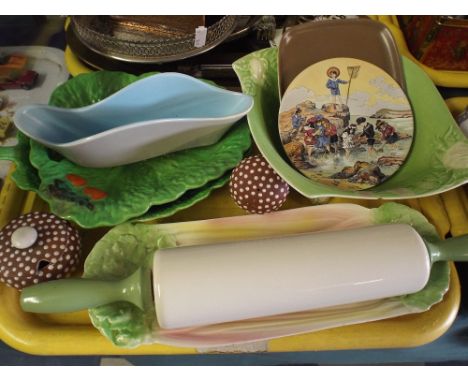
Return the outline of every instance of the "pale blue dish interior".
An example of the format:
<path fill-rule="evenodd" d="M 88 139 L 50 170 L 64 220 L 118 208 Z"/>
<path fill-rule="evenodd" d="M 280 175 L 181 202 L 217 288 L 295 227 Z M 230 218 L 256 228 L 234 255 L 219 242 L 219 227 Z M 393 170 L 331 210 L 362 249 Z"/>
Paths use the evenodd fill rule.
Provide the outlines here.
<path fill-rule="evenodd" d="M 52 144 L 64 144 L 90 137 L 115 128 L 146 121 L 180 119 L 213 119 L 230 117 L 247 112 L 250 108 L 253 102 L 251 97 L 246 95 L 221 89 L 186 75 L 175 73 L 164 73 L 145 78 L 130 85 L 109 97 L 95 104 L 81 108 L 73 109 L 66 109 L 41 105 L 30 105 L 19 109 L 15 116 L 15 122 L 19 129 L 32 138 L 44 142 L 48 142 Z"/>

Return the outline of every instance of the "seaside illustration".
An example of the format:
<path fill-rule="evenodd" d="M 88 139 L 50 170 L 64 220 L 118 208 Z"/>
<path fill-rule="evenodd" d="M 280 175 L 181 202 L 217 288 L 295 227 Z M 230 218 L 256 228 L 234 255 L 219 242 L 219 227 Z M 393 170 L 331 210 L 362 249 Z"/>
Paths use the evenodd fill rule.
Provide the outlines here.
<path fill-rule="evenodd" d="M 346 58 L 335 58 L 322 61 L 311 66 L 299 74 L 288 88 L 281 103 L 279 118 L 279 129 L 282 143 L 289 158 L 297 169 L 309 178 L 342 188 L 357 190 L 373 187 L 383 182 L 394 173 L 404 162 L 411 148 L 414 127 L 411 106 L 404 92 L 395 80 L 377 66 L 358 59 Z"/>

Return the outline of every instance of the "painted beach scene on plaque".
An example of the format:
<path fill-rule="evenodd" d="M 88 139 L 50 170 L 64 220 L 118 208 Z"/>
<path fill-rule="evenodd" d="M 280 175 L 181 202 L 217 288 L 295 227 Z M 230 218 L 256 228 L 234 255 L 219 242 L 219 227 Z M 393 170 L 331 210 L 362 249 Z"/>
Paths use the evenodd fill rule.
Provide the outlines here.
<path fill-rule="evenodd" d="M 351 58 L 333 58 L 316 63 L 307 68 L 298 75 L 288 87 L 281 102 L 279 117 L 279 130 L 282 143 L 287 155 L 294 166 L 308 178 L 344 189 L 359 190 L 366 189 L 381 184 L 399 169 L 403 164 L 410 151 L 414 132 L 413 114 L 410 103 L 400 85 L 388 74 L 380 68 L 368 62 Z"/>

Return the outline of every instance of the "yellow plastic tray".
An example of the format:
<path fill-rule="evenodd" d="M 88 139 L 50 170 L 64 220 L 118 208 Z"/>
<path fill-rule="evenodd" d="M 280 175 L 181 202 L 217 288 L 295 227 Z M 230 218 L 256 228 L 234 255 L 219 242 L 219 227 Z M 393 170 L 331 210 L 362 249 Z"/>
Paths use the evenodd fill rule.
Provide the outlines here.
<path fill-rule="evenodd" d="M 93 72 L 93 69 L 92 69 L 84 64 L 71 50 L 69 46 L 67 44 L 65 51 L 65 62 L 67 69 L 72 76 L 74 77 L 80 74 Z"/>
<path fill-rule="evenodd" d="M 391 31 L 394 37 L 401 54 L 402 54 L 410 59 L 420 66 L 431 78 L 436 85 L 447 87 L 466 88 L 468 87 L 468 71 L 459 71 L 437 70 L 425 65 L 416 59 L 409 50 L 403 33 L 399 26 L 397 16 L 369 16 L 373 19 L 384 23 Z"/>
<path fill-rule="evenodd" d="M 14 348 L 24 352 L 45 355 L 96 354 L 192 354 L 197 353 L 197 349 L 176 347 L 154 344 L 131 349 L 123 349 L 114 346 L 91 325 L 86 311 L 69 314 L 37 315 L 24 313 L 19 306 L 17 291 L 0 283 L 0 339 Z M 431 342 L 440 336 L 450 327 L 456 316 L 460 301 L 460 285 L 455 267 L 451 265 L 450 288 L 441 303 L 435 305 L 427 312 L 390 319 L 272 340 L 267 343 L 264 350 L 271 352 L 403 347 L 411 347 Z M 465 221 L 460 230 L 468 230 L 467 217 L 454 216 L 447 210 L 447 206 L 456 211 L 464 210 L 462 189 L 457 189 L 443 195 L 403 202 L 424 213 L 437 228 L 442 237 L 451 232 L 452 217 L 458 222 Z M 216 191 L 206 200 L 163 221 L 183 221 L 243 214 L 229 198 L 227 187 Z M 27 193 L 18 189 L 8 177 L 0 195 L 0 226 L 19 214 L 35 210 L 47 210 L 46 204 L 33 193 Z M 105 233 L 105 229 L 83 231 L 84 250 L 88 251 L 96 241 Z M 292 208 L 308 205 L 309 201 L 293 191 L 285 207 Z M 381 205 L 380 201 L 357 201 L 357 203 L 369 207 Z M 350 202 L 342 199 L 332 199 L 332 203 Z"/>
<path fill-rule="evenodd" d="M 21 310 L 17 291 L 0 283 L 0 339 L 12 347 L 23 352 L 42 355 L 139 354 L 193 354 L 198 353 L 197 349 L 176 347 L 156 344 L 141 346 L 134 349 L 124 349 L 114 346 L 93 327 L 86 311 L 69 314 L 42 315 L 25 313 Z M 460 285 L 455 267 L 451 264 L 450 287 L 443 300 L 426 312 L 373 322 L 330 329 L 312 333 L 271 340 L 261 350 L 273 352 L 412 347 L 428 343 L 440 337 L 451 325 L 456 317 L 460 302 Z M 436 228 L 441 238 L 450 235 L 455 236 L 468 233 L 468 200 L 465 188 L 461 187 L 439 195 L 424 198 L 399 201 L 423 213 Z M 163 222 L 177 222 L 240 215 L 245 213 L 238 208 L 229 196 L 227 186 L 213 192 L 210 197 L 192 207 L 163 220 Z M 0 193 L 0 228 L 16 216 L 32 211 L 47 211 L 47 204 L 34 193 L 21 191 L 8 176 Z M 88 253 L 96 242 L 108 229 L 95 229 L 82 231 L 84 253 Z M 293 190 L 283 208 L 295 208 L 310 205 L 310 201 Z M 354 203 L 370 208 L 379 206 L 384 202 L 376 200 L 350 200 L 339 198 L 332 198 L 329 203 Z M 455 114 L 464 108 L 468 102 L 468 98 L 447 100 L 447 102 Z M 233 351 L 242 351 L 249 348 L 240 348 Z"/>

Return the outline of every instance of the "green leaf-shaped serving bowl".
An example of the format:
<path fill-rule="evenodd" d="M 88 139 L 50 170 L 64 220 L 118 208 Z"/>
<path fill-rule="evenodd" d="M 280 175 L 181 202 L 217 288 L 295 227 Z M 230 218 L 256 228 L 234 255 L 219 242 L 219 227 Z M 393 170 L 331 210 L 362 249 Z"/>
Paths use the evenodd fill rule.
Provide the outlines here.
<path fill-rule="evenodd" d="M 87 258 L 84 267 L 84 277 L 105 280 L 117 280 L 125 278 L 142 266 L 152 270 L 152 261 L 155 251 L 164 247 L 193 245 L 294 234 L 317 231 L 333 231 L 380 224 L 401 223 L 412 225 L 426 240 L 436 241 L 438 237 L 435 229 L 421 213 L 398 203 L 387 203 L 378 208 L 369 209 L 353 204 L 331 204 L 287 210 L 264 215 L 252 215 L 168 224 L 123 224 L 113 228 L 97 243 Z M 449 287 L 450 271 L 448 262 L 439 262 L 432 265 L 429 281 L 425 288 L 417 293 L 362 303 L 264 318 L 182 329 L 170 330 L 160 328 L 157 324 L 154 306 L 144 312 L 128 302 L 115 302 L 89 310 L 93 325 L 116 346 L 133 347 L 146 343 L 160 343 L 176 346 L 201 347 L 220 346 L 263 340 L 404 315 L 426 311 L 441 300 Z M 190 286 L 181 284 L 181 288 Z"/>
<path fill-rule="evenodd" d="M 276 48 L 269 48 L 249 54 L 232 64 L 240 80 L 243 92 L 254 97 L 254 106 L 247 116 L 252 135 L 260 151 L 277 173 L 295 189 L 308 198 L 331 197 L 343 197 L 365 199 L 404 199 L 435 195 L 454 188 L 467 182 L 468 178 L 468 140 L 462 133 L 432 81 L 419 66 L 402 56 L 402 60 L 408 97 L 412 105 L 415 122 L 415 131 L 412 149 L 406 161 L 390 179 L 371 189 L 361 191 L 341 189 L 337 187 L 323 184 L 305 177 L 290 163 L 283 149 L 278 132 L 278 114 L 280 103 L 278 87 L 278 65 L 277 58 L 278 52 Z"/>
<path fill-rule="evenodd" d="M 145 221 L 170 215 L 183 208 L 187 208 L 208 195 L 212 189 L 220 187 L 227 182 L 230 170 L 240 161 L 251 143 L 247 123 L 244 119 L 236 124 L 216 144 L 177 152 L 128 165 L 101 169 L 82 167 L 71 162 L 54 152 L 18 133 L 18 145 L 14 147 L 0 148 L 0 158 L 13 160 L 16 164 L 16 170 L 11 176 L 20 188 L 37 192 L 50 206 L 52 212 L 64 218 L 72 220 L 84 228 L 115 225 L 131 219 Z M 149 74 L 138 77 L 127 73 L 102 71 L 77 76 L 57 88 L 52 95 L 50 101 L 51 105 L 68 108 L 82 107 L 99 101 L 129 84 Z"/>

